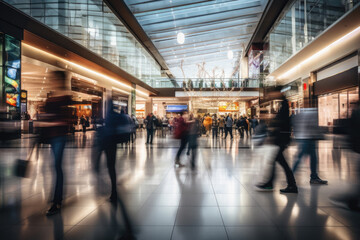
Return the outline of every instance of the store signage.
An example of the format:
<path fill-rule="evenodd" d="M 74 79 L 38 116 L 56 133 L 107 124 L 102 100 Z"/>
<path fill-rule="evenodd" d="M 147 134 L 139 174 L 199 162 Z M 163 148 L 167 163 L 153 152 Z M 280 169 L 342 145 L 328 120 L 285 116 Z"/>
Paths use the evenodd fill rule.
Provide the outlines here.
<path fill-rule="evenodd" d="M 234 102 L 228 103 L 230 102 L 220 102 L 219 105 L 219 112 L 238 112 L 239 110 L 239 104 L 238 102 Z"/>
<path fill-rule="evenodd" d="M 136 104 L 136 111 L 139 112 L 145 112 L 145 104 Z"/>
<path fill-rule="evenodd" d="M 167 105 L 166 107 L 166 111 L 169 112 L 181 112 L 186 111 L 188 110 L 188 106 L 186 105 Z"/>

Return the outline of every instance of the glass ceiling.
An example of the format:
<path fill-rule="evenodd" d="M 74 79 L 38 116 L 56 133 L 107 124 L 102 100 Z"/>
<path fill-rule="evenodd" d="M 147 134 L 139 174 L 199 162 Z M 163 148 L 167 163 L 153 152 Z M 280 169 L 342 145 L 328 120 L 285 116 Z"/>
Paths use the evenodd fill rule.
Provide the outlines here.
<path fill-rule="evenodd" d="M 236 74 L 240 52 L 242 48 L 245 48 L 251 37 L 266 5 L 267 0 L 154 0 L 124 0 L 144 30 L 162 55 L 174 76 L 178 78 L 183 78 L 204 77 L 199 75 L 198 64 L 205 63 L 205 67 L 208 77 L 231 77 Z M 185 41 L 182 45 L 177 42 L 177 33 L 182 32 L 185 36 Z M 229 51 L 233 51 L 233 58 L 229 60 Z M 180 68 L 182 61 L 183 71 Z"/>

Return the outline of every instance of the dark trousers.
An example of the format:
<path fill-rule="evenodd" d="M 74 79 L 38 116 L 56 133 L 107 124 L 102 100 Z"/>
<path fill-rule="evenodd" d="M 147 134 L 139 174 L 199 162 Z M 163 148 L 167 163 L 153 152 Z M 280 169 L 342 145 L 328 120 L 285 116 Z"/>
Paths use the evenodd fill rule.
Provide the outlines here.
<path fill-rule="evenodd" d="M 246 134 L 247 138 L 248 136 L 248 129 L 246 128 L 244 128 L 244 130 Z"/>
<path fill-rule="evenodd" d="M 241 138 L 245 137 L 244 136 L 244 131 L 243 127 L 239 127 L 238 129 L 240 137 Z"/>
<path fill-rule="evenodd" d="M 219 135 L 220 133 L 222 137 L 224 134 L 224 127 L 219 127 Z"/>
<path fill-rule="evenodd" d="M 52 151 L 53 151 L 54 157 L 54 163 L 56 175 L 55 185 L 53 203 L 56 204 L 60 204 L 62 203 L 63 191 L 63 175 L 62 166 L 63 154 L 66 142 L 66 136 L 59 136 L 59 137 L 52 138 L 50 142 Z"/>
<path fill-rule="evenodd" d="M 83 131 L 85 134 L 86 130 L 86 126 L 84 125 L 82 125 Z"/>
<path fill-rule="evenodd" d="M 104 147 L 105 155 L 106 153 L 107 165 L 108 171 L 111 182 L 111 195 L 114 196 L 117 194 L 117 190 L 116 185 L 117 187 L 116 180 L 116 169 L 115 171 L 116 158 L 117 144 L 113 141 L 108 141 Z"/>
<path fill-rule="evenodd" d="M 212 128 L 212 138 L 216 138 L 215 137 L 217 138 L 218 136 L 218 128 Z"/>
<path fill-rule="evenodd" d="M 269 181 L 265 184 L 268 185 L 273 186 L 273 181 L 274 181 L 276 177 L 275 172 L 275 162 L 278 162 L 284 170 L 286 175 L 288 186 L 296 186 L 295 178 L 294 177 L 293 173 L 290 168 L 285 159 L 283 155 L 283 151 L 285 150 L 285 146 L 280 146 L 280 148 L 277 154 L 275 159 L 272 164 L 271 175 Z"/>
<path fill-rule="evenodd" d="M 317 165 L 318 161 L 316 153 L 315 144 L 315 140 L 308 139 L 306 140 L 298 140 L 299 144 L 299 148 L 292 171 L 295 173 L 299 164 L 300 163 L 303 156 L 305 155 L 309 155 L 310 157 L 310 163 L 311 173 L 310 177 L 313 179 L 317 179 L 318 178 L 317 171 Z"/>
<path fill-rule="evenodd" d="M 147 129 L 147 143 L 152 143 L 153 141 L 154 130 L 152 129 Z"/>
<path fill-rule="evenodd" d="M 188 138 L 187 137 L 183 137 L 181 140 L 180 145 L 180 147 L 177 153 L 176 157 L 176 161 L 179 161 L 180 160 L 180 156 L 182 152 L 185 148 L 188 141 Z"/>
<path fill-rule="evenodd" d="M 229 131 L 231 138 L 232 139 L 233 138 L 232 129 L 232 127 L 225 127 L 225 140 L 228 134 Z"/>

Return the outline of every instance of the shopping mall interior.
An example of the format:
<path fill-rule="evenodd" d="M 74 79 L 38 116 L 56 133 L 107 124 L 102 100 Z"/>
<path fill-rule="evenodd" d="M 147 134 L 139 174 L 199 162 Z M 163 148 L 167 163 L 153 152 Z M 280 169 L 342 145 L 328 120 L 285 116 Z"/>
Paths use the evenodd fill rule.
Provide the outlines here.
<path fill-rule="evenodd" d="M 146 240 L 299 239 L 360 239 L 360 118 L 359 98 L 360 74 L 360 0 L 69 0 L 0 0 L 0 239 L 47 239 L 142 239 Z"/>

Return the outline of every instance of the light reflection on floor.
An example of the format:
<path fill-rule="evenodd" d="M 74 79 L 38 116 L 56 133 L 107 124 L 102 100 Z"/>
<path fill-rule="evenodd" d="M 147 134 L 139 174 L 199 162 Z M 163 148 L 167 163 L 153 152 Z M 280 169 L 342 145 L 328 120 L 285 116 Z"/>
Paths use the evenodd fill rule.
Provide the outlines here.
<path fill-rule="evenodd" d="M 261 180 L 268 166 L 267 161 L 273 157 L 274 148 L 268 145 L 260 148 L 252 148 L 249 140 L 235 137 L 234 141 L 219 139 L 213 142 L 211 138 L 201 138 L 198 153 L 198 166 L 196 171 L 191 171 L 189 167 L 174 168 L 173 163 L 179 142 L 170 137 L 164 138 L 156 137 L 153 146 L 146 146 L 143 133 L 139 133 L 136 143 L 131 146 L 118 146 L 117 170 L 118 174 L 118 186 L 133 219 L 138 239 L 212 239 L 216 240 L 227 239 L 358 239 L 360 232 L 360 213 L 334 207 L 328 199 L 330 195 L 344 190 L 355 179 L 356 159 L 350 151 L 334 147 L 331 139 L 319 143 L 319 175 L 329 181 L 329 186 L 309 186 L 309 160 L 304 160 L 295 176 L 300 190 L 298 195 L 281 195 L 278 190 L 286 185 L 285 177 L 280 168 L 274 192 L 270 193 L 255 192 L 254 185 Z M 85 135 L 78 133 L 66 147 L 64 158 L 65 183 L 66 187 L 65 198 L 61 215 L 45 218 L 44 213 L 48 206 L 52 184 L 52 158 L 49 146 L 44 146 L 40 149 L 38 159 L 33 159 L 30 178 L 18 179 L 10 176 L 12 167 L 16 158 L 25 158 L 29 150 L 31 138 L 26 138 L 7 147 L 1 145 L 1 192 L 0 239 L 117 239 L 121 236 L 123 223 L 119 209 L 114 209 L 107 201 L 110 189 L 104 158 L 101 172 L 103 184 L 99 185 L 91 172 L 91 144 L 93 133 L 89 132 Z M 286 157 L 291 161 L 297 149 L 295 143 L 286 150 Z M 189 157 L 184 152 L 182 162 L 188 164 Z"/>

